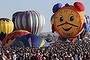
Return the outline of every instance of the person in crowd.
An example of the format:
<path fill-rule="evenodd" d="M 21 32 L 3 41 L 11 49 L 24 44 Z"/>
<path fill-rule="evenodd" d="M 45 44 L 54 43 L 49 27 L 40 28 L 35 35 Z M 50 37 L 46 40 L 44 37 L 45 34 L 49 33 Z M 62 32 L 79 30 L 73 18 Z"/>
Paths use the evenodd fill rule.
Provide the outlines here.
<path fill-rule="evenodd" d="M 34 53 L 32 57 L 29 59 L 34 60 L 38 60 L 38 58 L 36 54 Z"/>
<path fill-rule="evenodd" d="M 4 60 L 8 60 L 8 59 L 4 52 L 2 52 L 2 59 Z"/>
<path fill-rule="evenodd" d="M 0 59 L 3 60 L 2 55 L 2 51 L 0 51 Z"/>
<path fill-rule="evenodd" d="M 49 60 L 49 57 L 48 57 L 46 52 L 44 52 L 42 58 L 46 58 L 44 59 Z"/>
<path fill-rule="evenodd" d="M 42 58 L 43 54 L 41 52 L 37 54 L 39 55 L 37 56 L 38 58 L 38 60 L 42 60 Z"/>
<path fill-rule="evenodd" d="M 54 54 L 53 59 L 54 60 L 59 60 L 59 57 L 58 59 L 57 54 Z"/>
<path fill-rule="evenodd" d="M 11 60 L 11 55 L 9 51 L 10 50 L 6 50 L 6 55 L 8 59 L 9 60 Z"/>
<path fill-rule="evenodd" d="M 12 60 L 16 60 L 17 58 L 17 56 L 14 51 L 12 54 Z"/>

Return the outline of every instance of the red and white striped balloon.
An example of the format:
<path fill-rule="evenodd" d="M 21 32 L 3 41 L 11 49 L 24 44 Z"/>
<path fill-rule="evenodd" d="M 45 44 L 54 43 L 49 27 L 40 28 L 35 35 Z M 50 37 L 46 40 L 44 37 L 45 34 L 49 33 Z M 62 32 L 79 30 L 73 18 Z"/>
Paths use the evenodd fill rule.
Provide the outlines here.
<path fill-rule="evenodd" d="M 40 12 L 35 11 L 31 10 L 33 11 L 28 11 L 18 12 L 14 13 L 13 16 L 14 19 L 13 19 L 16 31 L 17 30 L 22 29 L 22 30 L 26 30 L 32 33 L 32 34 L 36 34 L 40 33 L 45 23 L 45 19 L 44 16 L 39 13 Z"/>

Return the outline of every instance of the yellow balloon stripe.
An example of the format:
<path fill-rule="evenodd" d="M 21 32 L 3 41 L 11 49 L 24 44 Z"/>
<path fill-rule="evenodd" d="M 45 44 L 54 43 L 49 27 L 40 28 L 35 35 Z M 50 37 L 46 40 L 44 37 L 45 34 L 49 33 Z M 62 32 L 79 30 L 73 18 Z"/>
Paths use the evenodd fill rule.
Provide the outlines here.
<path fill-rule="evenodd" d="M 3 46 L 8 47 L 12 45 L 12 44 L 15 40 L 14 38 L 13 40 L 9 40 L 8 43 L 7 43 Z"/>
<path fill-rule="evenodd" d="M 45 41 L 43 39 L 39 47 L 39 48 L 43 46 L 45 43 Z"/>
<path fill-rule="evenodd" d="M 14 28 L 13 22 L 12 21 L 8 21 L 10 22 L 9 27 L 10 25 L 9 29 L 9 33 L 8 34 L 12 32 Z"/>
<path fill-rule="evenodd" d="M 16 30 L 13 32 L 26 32 L 31 33 L 25 30 Z"/>

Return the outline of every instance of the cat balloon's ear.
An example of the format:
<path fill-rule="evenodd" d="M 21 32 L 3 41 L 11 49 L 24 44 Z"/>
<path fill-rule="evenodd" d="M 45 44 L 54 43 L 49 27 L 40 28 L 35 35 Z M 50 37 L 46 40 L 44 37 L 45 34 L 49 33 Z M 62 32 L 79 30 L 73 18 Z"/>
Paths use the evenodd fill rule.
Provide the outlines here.
<path fill-rule="evenodd" d="M 54 13 L 58 11 L 62 6 L 62 4 L 60 3 L 58 3 L 54 5 L 52 10 L 53 12 Z"/>
<path fill-rule="evenodd" d="M 74 4 L 75 8 L 79 11 L 84 11 L 84 9 L 85 9 L 83 4 L 80 2 L 75 2 Z"/>
<path fill-rule="evenodd" d="M 66 2 L 65 6 L 69 6 L 68 2 L 67 4 Z"/>

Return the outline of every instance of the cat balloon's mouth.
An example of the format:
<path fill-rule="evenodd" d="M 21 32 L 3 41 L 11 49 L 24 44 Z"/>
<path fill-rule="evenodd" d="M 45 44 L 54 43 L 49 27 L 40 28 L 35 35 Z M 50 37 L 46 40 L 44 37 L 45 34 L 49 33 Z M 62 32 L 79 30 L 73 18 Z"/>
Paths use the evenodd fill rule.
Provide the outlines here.
<path fill-rule="evenodd" d="M 68 28 L 64 28 L 62 27 L 64 31 L 68 31 L 73 27 Z"/>

